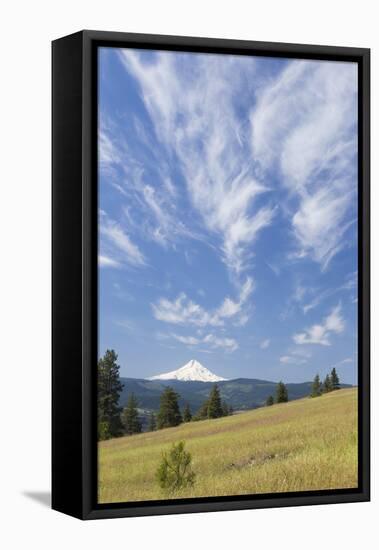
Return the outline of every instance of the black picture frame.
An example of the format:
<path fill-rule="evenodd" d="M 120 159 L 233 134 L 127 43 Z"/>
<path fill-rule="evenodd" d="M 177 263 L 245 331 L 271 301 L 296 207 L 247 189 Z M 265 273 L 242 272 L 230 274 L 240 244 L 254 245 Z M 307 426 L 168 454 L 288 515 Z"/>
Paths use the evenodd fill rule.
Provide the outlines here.
<path fill-rule="evenodd" d="M 53 257 L 52 276 L 52 508 L 81 519 L 89 519 L 277 507 L 368 501 L 370 497 L 370 49 L 277 43 L 93 31 L 85 30 L 52 42 L 52 107 Z M 358 205 L 359 212 L 358 229 L 359 270 L 358 275 L 358 323 L 359 474 L 359 488 L 278 494 L 200 498 L 194 499 L 99 505 L 96 500 L 97 467 L 96 392 L 97 332 L 97 52 L 98 46 L 124 46 L 137 48 L 197 52 L 225 53 L 325 60 L 353 61 L 358 63 L 359 94 L 358 161 L 359 182 Z"/>

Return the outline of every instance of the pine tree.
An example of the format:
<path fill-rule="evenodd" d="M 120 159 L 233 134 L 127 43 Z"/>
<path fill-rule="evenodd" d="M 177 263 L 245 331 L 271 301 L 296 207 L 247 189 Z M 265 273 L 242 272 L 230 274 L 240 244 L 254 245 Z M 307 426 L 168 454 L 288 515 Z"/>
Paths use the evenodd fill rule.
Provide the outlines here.
<path fill-rule="evenodd" d="M 281 380 L 277 385 L 276 394 L 276 401 L 277 403 L 281 403 L 288 402 L 288 393 L 287 389 L 285 385 Z"/>
<path fill-rule="evenodd" d="M 122 408 L 118 405 L 121 392 L 123 388 L 123 384 L 121 383 L 119 373 L 120 367 L 117 363 L 117 355 L 114 350 L 107 350 L 103 358 L 100 358 L 98 362 L 98 382 L 97 386 L 98 390 L 97 400 L 98 408 L 98 434 L 100 439 L 116 437 L 122 435 L 123 429 L 121 419 L 121 414 Z"/>
<path fill-rule="evenodd" d="M 327 393 L 331 391 L 332 389 L 332 385 L 331 380 L 329 374 L 327 374 L 324 380 L 323 385 L 323 393 Z"/>
<path fill-rule="evenodd" d="M 267 397 L 266 402 L 266 406 L 272 406 L 274 403 L 274 399 L 272 395 L 271 395 Z"/>
<path fill-rule="evenodd" d="M 330 375 L 331 383 L 332 390 L 336 390 L 340 389 L 340 382 L 335 368 L 333 368 Z"/>
<path fill-rule="evenodd" d="M 155 414 L 152 412 L 149 418 L 148 430 L 151 431 L 155 431 L 157 427 L 156 425 L 156 421 Z"/>
<path fill-rule="evenodd" d="M 196 414 L 193 418 L 194 421 L 204 420 L 208 418 L 208 408 L 209 404 L 207 399 L 201 406 L 199 410 L 198 410 Z"/>
<path fill-rule="evenodd" d="M 137 401 L 133 393 L 131 393 L 128 399 L 127 404 L 123 411 L 122 416 L 122 420 L 125 430 L 125 434 L 130 435 L 137 433 L 141 433 L 142 429 L 142 425 L 139 416 L 137 408 Z"/>
<path fill-rule="evenodd" d="M 213 418 L 218 418 L 223 416 L 223 412 L 222 407 L 220 393 L 217 384 L 214 384 L 210 392 L 208 400 L 208 418 L 212 419 Z"/>
<path fill-rule="evenodd" d="M 317 373 L 313 381 L 311 389 L 310 397 L 317 397 L 321 395 L 321 385 L 320 378 L 318 374 Z"/>
<path fill-rule="evenodd" d="M 160 403 L 160 407 L 157 418 L 157 425 L 158 429 L 175 426 L 179 425 L 182 421 L 182 419 L 179 408 L 178 401 L 179 396 L 172 388 L 168 386 L 161 394 Z"/>
<path fill-rule="evenodd" d="M 187 403 L 183 411 L 183 422 L 190 422 L 192 418 L 192 416 L 189 404 Z"/>
<path fill-rule="evenodd" d="M 156 472 L 156 478 L 160 487 L 169 493 L 173 493 L 183 488 L 193 486 L 195 481 L 196 476 L 191 466 L 192 460 L 191 454 L 185 450 L 185 441 L 181 441 L 176 444 L 174 443 L 169 451 L 163 453 L 161 463 Z"/>
<path fill-rule="evenodd" d="M 229 407 L 226 401 L 223 401 L 222 404 L 222 415 L 225 416 L 229 416 L 230 413 L 229 408 Z"/>

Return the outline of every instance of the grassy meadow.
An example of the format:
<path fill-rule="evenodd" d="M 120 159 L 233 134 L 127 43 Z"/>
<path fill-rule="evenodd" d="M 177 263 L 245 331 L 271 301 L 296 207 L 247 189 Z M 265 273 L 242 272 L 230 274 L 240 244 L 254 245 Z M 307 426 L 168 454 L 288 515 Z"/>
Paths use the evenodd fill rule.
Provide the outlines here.
<path fill-rule="evenodd" d="M 233 495 L 344 488 L 353 488 L 357 486 L 358 447 L 357 441 L 357 388 L 339 390 L 314 399 L 308 398 L 262 408 L 223 418 L 183 424 L 177 427 L 99 442 L 99 482 L 98 497 L 99 503 L 157 500 L 170 497 L 175 498 Z M 163 451 L 169 450 L 172 444 L 184 439 L 187 450 L 192 454 L 192 467 L 197 476 L 194 486 L 183 489 L 169 496 L 158 485 L 155 476 Z"/>

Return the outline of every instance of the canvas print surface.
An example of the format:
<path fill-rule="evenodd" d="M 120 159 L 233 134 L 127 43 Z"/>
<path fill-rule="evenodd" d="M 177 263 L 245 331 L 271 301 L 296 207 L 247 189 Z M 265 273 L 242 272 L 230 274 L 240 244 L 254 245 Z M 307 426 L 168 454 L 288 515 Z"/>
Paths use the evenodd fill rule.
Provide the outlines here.
<path fill-rule="evenodd" d="M 98 503 L 112 503 L 345 489 L 358 487 L 357 373 L 357 67 L 356 63 L 102 47 L 98 52 L 98 283 Z"/>

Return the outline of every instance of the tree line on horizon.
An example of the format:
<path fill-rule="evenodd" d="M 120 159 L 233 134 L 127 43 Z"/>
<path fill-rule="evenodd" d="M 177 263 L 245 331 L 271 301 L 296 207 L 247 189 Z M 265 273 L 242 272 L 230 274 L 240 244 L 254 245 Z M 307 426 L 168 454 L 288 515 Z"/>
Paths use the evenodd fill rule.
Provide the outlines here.
<path fill-rule="evenodd" d="M 327 374 L 323 382 L 321 380 L 319 374 L 316 374 L 313 381 L 311 389 L 310 397 L 314 398 L 322 395 L 323 394 L 331 392 L 340 389 L 340 382 L 339 377 L 334 366 L 329 374 Z"/>
<path fill-rule="evenodd" d="M 312 383 L 310 397 L 317 397 L 323 394 L 331 392 L 340 389 L 340 382 L 339 377 L 334 366 L 330 373 L 327 374 L 323 382 L 321 380 L 319 374 L 316 374 Z M 288 391 L 286 386 L 281 380 L 277 385 L 275 398 L 271 394 L 266 400 L 266 406 L 271 406 L 275 403 L 281 403 L 288 402 Z"/>
<path fill-rule="evenodd" d="M 233 409 L 226 402 L 221 400 L 220 392 L 216 383 L 212 388 L 208 398 L 202 405 L 196 414 L 192 415 L 190 407 L 188 403 L 186 403 L 181 413 L 179 403 L 180 396 L 172 387 L 168 386 L 163 390 L 160 399 L 160 405 L 158 413 L 150 413 L 147 427 L 147 431 L 153 431 L 175 426 L 193 421 L 218 418 L 233 414 Z M 129 396 L 127 404 L 121 415 L 122 422 L 125 430 L 125 434 L 130 435 L 142 432 L 142 424 L 138 412 L 138 401 L 133 393 Z"/>
<path fill-rule="evenodd" d="M 273 395 L 269 395 L 266 400 L 266 406 L 271 406 L 275 404 L 276 403 L 283 403 L 288 402 L 288 391 L 286 385 L 281 381 L 280 380 L 276 387 L 276 389 L 275 398 Z"/>
<path fill-rule="evenodd" d="M 138 403 L 134 393 L 130 394 L 126 406 L 123 408 L 118 405 L 123 386 L 120 379 L 120 367 L 117 363 L 117 355 L 114 350 L 107 350 L 103 357 L 98 360 L 98 439 L 103 440 L 142 432 L 142 422 L 138 410 Z M 187 402 L 181 413 L 179 403 L 180 395 L 169 386 L 164 389 L 160 398 L 160 406 L 157 414 L 151 413 L 148 422 L 147 431 L 177 426 L 182 423 L 222 417 L 233 414 L 233 408 L 221 399 L 219 388 L 216 383 L 212 388 L 208 397 L 194 416 Z"/>
<path fill-rule="evenodd" d="M 141 433 L 143 425 L 138 409 L 138 403 L 134 393 L 130 394 L 125 408 L 119 406 L 119 400 L 123 387 L 120 377 L 120 367 L 117 363 L 117 355 L 114 350 L 107 350 L 102 358 L 98 362 L 98 378 L 97 382 L 98 396 L 97 402 L 98 424 L 98 440 L 104 440 L 125 435 Z M 161 393 L 159 410 L 156 415 L 153 411 L 148 418 L 147 431 L 153 431 L 176 426 L 182 423 L 212 419 L 233 415 L 233 409 L 226 401 L 222 401 L 218 384 L 213 384 L 208 397 L 196 413 L 192 414 L 189 404 L 187 402 L 181 412 L 179 405 L 180 396 L 172 387 L 168 386 Z M 322 383 L 318 374 L 314 378 L 311 389 L 310 397 L 316 397 L 340 388 L 340 380 L 334 367 L 329 375 L 329 372 Z M 288 391 L 286 386 L 281 380 L 276 387 L 275 396 L 271 395 L 266 399 L 266 406 L 270 406 L 276 403 L 283 403 L 288 402 Z"/>

